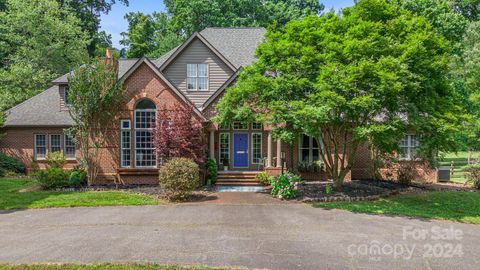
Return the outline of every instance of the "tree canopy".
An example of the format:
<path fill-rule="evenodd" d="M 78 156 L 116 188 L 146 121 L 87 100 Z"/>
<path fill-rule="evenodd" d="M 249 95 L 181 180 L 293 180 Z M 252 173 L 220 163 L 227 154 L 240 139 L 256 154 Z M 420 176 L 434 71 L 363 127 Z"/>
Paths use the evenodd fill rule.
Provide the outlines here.
<path fill-rule="evenodd" d="M 6 0 L 6 10 L 0 12 L 0 111 L 9 108 L 43 90 L 56 77 L 68 72 L 76 65 L 85 61 L 87 57 L 86 49 L 88 38 L 81 29 L 80 22 L 72 13 L 60 8 L 56 0 L 34 0 L 30 1 L 12 0 Z"/>
<path fill-rule="evenodd" d="M 121 44 L 130 47 L 126 57 L 135 58 L 144 56 L 159 57 L 178 45 L 196 31 L 200 31 L 207 27 L 225 27 L 268 26 L 275 22 L 278 26 L 282 26 L 292 19 L 297 19 L 307 16 L 320 14 L 324 7 L 316 0 L 299 1 L 295 0 L 256 0 L 252 1 L 238 0 L 215 0 L 211 1 L 195 0 L 165 0 L 167 12 L 154 12 L 151 16 L 139 12 L 127 14 L 125 17 L 129 23 L 128 32 L 122 33 L 123 37 Z"/>
<path fill-rule="evenodd" d="M 219 113 L 216 120 L 220 122 L 230 122 L 234 120 L 260 121 L 274 126 L 274 135 L 292 143 L 301 133 L 320 138 L 323 145 L 321 156 L 336 185 L 340 186 L 353 164 L 353 158 L 359 146 L 369 140 L 376 147 L 386 152 L 395 150 L 399 139 L 408 131 L 421 136 L 421 153 L 426 157 L 430 157 L 439 150 L 447 149 L 454 145 L 454 134 L 457 130 L 462 112 L 447 76 L 449 71 L 450 49 L 446 40 L 434 30 L 428 20 L 414 15 L 397 4 L 386 0 L 361 0 L 353 7 L 344 9 L 340 14 L 328 13 L 291 22 L 281 29 L 270 28 L 266 35 L 266 41 L 257 50 L 258 62 L 243 71 L 235 86 L 227 91 L 217 107 Z"/>

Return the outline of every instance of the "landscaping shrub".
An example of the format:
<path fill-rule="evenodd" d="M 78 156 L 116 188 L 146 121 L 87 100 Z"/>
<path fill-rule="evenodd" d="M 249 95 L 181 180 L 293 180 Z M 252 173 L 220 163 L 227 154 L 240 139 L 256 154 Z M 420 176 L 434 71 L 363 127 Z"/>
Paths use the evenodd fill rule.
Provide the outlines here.
<path fill-rule="evenodd" d="M 48 168 L 44 170 L 41 170 L 35 173 L 35 177 L 43 189 L 53 189 L 68 186 L 69 184 L 69 173 L 60 168 Z"/>
<path fill-rule="evenodd" d="M 281 199 L 292 199 L 298 196 L 298 185 L 304 182 L 302 180 L 299 176 L 289 172 L 280 175 L 274 178 L 271 183 L 272 185 L 272 189 L 271 194 Z"/>
<path fill-rule="evenodd" d="M 26 172 L 26 168 L 24 164 L 19 160 L 15 158 L 8 156 L 4 154 L 0 153 L 0 171 L 3 171 L 5 175 L 8 172 L 12 172 L 20 174 L 24 174 Z"/>
<path fill-rule="evenodd" d="M 161 188 L 164 190 L 167 199 L 172 200 L 184 200 L 200 185 L 199 168 L 197 164 L 193 160 L 185 158 L 173 158 L 166 163 L 160 170 L 159 175 L 159 180 Z"/>
<path fill-rule="evenodd" d="M 480 189 L 480 164 L 475 164 L 473 165 L 464 166 L 466 167 L 464 169 L 466 173 L 467 183 L 468 183 L 472 184 L 475 188 Z"/>
<path fill-rule="evenodd" d="M 86 171 L 79 169 L 75 169 L 70 172 L 68 184 L 71 187 L 79 187 L 85 185 L 87 182 L 87 175 Z"/>
<path fill-rule="evenodd" d="M 0 167 L 0 177 L 4 177 L 5 176 L 6 172 L 3 168 Z"/>
<path fill-rule="evenodd" d="M 61 152 L 52 152 L 47 155 L 46 160 L 47 163 L 50 168 L 63 168 L 67 162 L 65 157 L 63 153 Z"/>
<path fill-rule="evenodd" d="M 413 181 L 415 177 L 415 173 L 416 169 L 414 164 L 411 162 L 400 162 L 397 171 L 397 175 L 398 181 L 402 184 L 406 185 L 410 185 L 412 181 Z"/>
<path fill-rule="evenodd" d="M 214 159 L 208 159 L 206 163 L 206 168 L 208 181 L 208 185 L 212 185 L 216 183 L 218 175 L 217 165 Z"/>
<path fill-rule="evenodd" d="M 258 174 L 257 174 L 256 178 L 259 183 L 264 186 L 267 186 L 271 184 L 273 177 L 271 176 L 266 172 L 262 172 Z"/>

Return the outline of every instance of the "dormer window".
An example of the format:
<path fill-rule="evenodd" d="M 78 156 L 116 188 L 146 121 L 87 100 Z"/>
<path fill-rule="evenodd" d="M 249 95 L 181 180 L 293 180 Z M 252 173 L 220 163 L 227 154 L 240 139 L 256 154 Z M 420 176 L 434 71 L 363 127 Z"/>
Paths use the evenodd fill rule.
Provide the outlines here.
<path fill-rule="evenodd" d="M 67 85 L 65 86 L 64 87 L 64 101 L 65 105 L 68 105 L 70 103 L 69 100 L 69 95 L 68 97 L 69 91 L 69 86 Z"/>
<path fill-rule="evenodd" d="M 193 91 L 200 90 L 200 91 L 204 91 L 208 90 L 208 64 L 187 64 L 187 90 Z"/>

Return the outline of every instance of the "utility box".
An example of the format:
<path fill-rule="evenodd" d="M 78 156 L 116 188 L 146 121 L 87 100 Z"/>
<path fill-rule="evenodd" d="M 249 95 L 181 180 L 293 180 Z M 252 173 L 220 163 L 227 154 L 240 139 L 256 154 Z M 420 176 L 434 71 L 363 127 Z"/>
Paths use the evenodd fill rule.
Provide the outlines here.
<path fill-rule="evenodd" d="M 443 167 L 439 167 L 437 171 L 437 181 L 440 182 L 449 182 L 450 180 L 450 167 L 444 166 Z"/>

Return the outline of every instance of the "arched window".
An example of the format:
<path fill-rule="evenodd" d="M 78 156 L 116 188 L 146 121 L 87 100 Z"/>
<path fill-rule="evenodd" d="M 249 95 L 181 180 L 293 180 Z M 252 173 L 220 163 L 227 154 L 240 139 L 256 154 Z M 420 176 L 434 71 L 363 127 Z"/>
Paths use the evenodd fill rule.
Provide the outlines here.
<path fill-rule="evenodd" d="M 156 155 L 154 146 L 153 141 L 153 129 L 155 124 L 156 114 L 156 106 L 150 99 L 144 99 L 139 101 L 135 107 L 134 115 L 135 143 L 135 167 L 156 167 Z"/>

